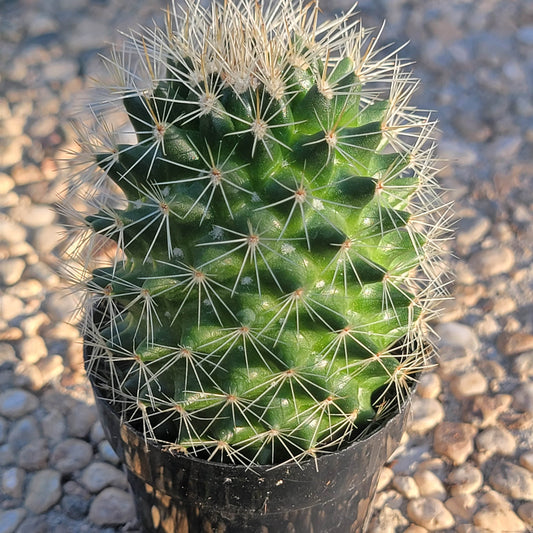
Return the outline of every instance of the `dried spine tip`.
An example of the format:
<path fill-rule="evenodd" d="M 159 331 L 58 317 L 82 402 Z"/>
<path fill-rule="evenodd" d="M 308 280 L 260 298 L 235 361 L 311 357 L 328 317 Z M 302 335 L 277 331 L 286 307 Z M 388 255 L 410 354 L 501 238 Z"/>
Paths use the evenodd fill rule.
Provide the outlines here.
<path fill-rule="evenodd" d="M 379 48 L 376 40 L 354 19 L 353 10 L 335 20 L 318 24 L 318 3 L 284 0 L 263 5 L 251 0 L 228 0 L 204 9 L 199 0 L 187 0 L 183 8 L 175 1 L 168 10 L 167 27 L 132 32 L 126 45 L 106 62 L 112 78 L 104 104 L 91 106 L 97 128 L 80 127 L 80 172 L 72 180 L 74 190 L 87 201 L 87 214 L 74 213 L 83 227 L 76 235 L 87 297 L 86 337 L 93 350 L 91 366 L 104 389 L 123 406 L 123 417 L 144 430 L 147 438 L 166 439 L 171 449 L 209 459 L 252 464 L 306 460 L 355 440 L 368 423 L 398 404 L 425 362 L 423 334 L 434 303 L 444 292 L 436 267 L 446 223 L 435 179 L 433 122 L 408 103 L 417 82 L 403 68 L 395 53 Z M 104 120 L 109 103 L 122 105 L 128 115 L 132 131 L 122 139 Z M 101 253 L 105 239 L 115 242 L 113 258 Z"/>

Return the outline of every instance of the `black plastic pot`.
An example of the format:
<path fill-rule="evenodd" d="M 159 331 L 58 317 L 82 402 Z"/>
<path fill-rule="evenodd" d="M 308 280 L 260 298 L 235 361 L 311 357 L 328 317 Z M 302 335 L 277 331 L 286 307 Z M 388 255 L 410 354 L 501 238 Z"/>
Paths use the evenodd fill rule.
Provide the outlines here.
<path fill-rule="evenodd" d="M 370 516 L 371 505 L 376 489 L 380 469 L 397 446 L 404 430 L 410 402 L 383 426 L 363 441 L 355 442 L 344 449 L 301 464 L 273 468 L 268 466 L 249 468 L 207 461 L 165 451 L 162 446 L 150 442 L 146 443 L 142 435 L 130 426 L 122 423 L 110 404 L 100 396 L 95 387 L 96 402 L 106 436 L 118 455 L 127 466 L 129 481 L 136 499 L 138 517 L 145 532 L 172 533 L 351 533 L 364 531 Z"/>

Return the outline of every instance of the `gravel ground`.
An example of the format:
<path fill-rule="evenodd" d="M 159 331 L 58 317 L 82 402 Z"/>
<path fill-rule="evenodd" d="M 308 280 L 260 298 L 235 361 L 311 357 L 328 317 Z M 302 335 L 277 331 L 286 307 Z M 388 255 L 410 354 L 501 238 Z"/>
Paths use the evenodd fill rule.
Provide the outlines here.
<path fill-rule="evenodd" d="M 414 414 L 400 450 L 383 471 L 369 533 L 444 531 L 464 533 L 533 531 L 533 183 L 533 2 L 529 0 L 362 0 L 359 4 L 365 26 L 378 26 L 387 19 L 382 43 L 410 41 L 401 55 L 415 59 L 414 71 L 424 82 L 416 98 L 420 107 L 437 111 L 441 131 L 440 156 L 448 162 L 441 175 L 450 199 L 455 200 L 456 236 L 449 244 L 454 254 L 450 267 L 456 274 L 454 294 L 435 329 L 440 336 L 440 365 L 423 376 L 414 403 Z M 116 28 L 125 29 L 161 16 L 162 0 L 2 0 L 0 8 L 0 533 L 96 532 L 136 531 L 135 515 L 122 468 L 103 435 L 83 372 L 78 329 L 68 321 L 77 297 L 65 292 L 55 269 L 60 255 L 61 221 L 50 207 L 65 180 L 60 161 L 74 145 L 67 119 L 80 104 L 81 95 L 99 69 L 98 52 L 105 51 L 105 43 L 118 40 Z M 326 14 L 350 7 L 349 1 L 321 2 Z"/>

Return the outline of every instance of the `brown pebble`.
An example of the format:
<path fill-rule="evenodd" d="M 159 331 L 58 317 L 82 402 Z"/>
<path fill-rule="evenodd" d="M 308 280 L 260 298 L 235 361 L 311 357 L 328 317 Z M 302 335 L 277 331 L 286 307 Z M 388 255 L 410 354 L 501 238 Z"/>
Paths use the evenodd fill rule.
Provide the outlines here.
<path fill-rule="evenodd" d="M 506 356 L 510 356 L 517 355 L 521 353 L 533 350 L 533 335 L 523 332 L 509 333 L 505 332 L 498 336 L 496 345 L 500 353 Z"/>
<path fill-rule="evenodd" d="M 436 453 L 444 455 L 450 459 L 456 465 L 462 464 L 473 451 L 474 449 L 473 439 L 477 431 L 472 425 L 464 423 L 452 422 L 442 422 L 436 428 L 434 434 L 434 441 L 433 446 Z"/>

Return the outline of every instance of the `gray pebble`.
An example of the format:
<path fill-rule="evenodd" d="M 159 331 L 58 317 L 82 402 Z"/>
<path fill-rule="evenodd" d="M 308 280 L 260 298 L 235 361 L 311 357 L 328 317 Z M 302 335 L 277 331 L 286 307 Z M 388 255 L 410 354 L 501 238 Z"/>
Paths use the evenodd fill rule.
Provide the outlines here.
<path fill-rule="evenodd" d="M 89 520 L 98 526 L 116 526 L 127 523 L 135 518 L 135 511 L 133 499 L 129 493 L 114 487 L 109 487 L 100 492 L 94 499 L 91 505 L 89 513 Z"/>
<path fill-rule="evenodd" d="M 19 419 L 12 424 L 8 437 L 8 443 L 13 451 L 18 452 L 23 447 L 41 438 L 41 432 L 37 421 L 34 416 L 29 415 Z"/>
<path fill-rule="evenodd" d="M 6 441 L 8 432 L 8 421 L 4 418 L 0 417 L 0 444 L 2 444 Z"/>
<path fill-rule="evenodd" d="M 533 46 L 533 25 L 528 25 L 520 28 L 516 31 L 516 36 L 521 43 L 527 45 Z"/>
<path fill-rule="evenodd" d="M 499 492 L 512 498 L 530 501 L 533 501 L 533 473 L 520 466 L 514 464 L 510 462 L 502 462 L 496 464 L 489 477 L 489 482 L 494 489 Z"/>
<path fill-rule="evenodd" d="M 11 509 L 0 511 L 0 533 L 14 533 L 25 518 L 27 511 L 21 508 Z"/>
<path fill-rule="evenodd" d="M 36 396 L 22 389 L 14 388 L 1 393 L 0 394 L 0 415 L 13 419 L 21 417 L 29 413 L 37 408 L 39 402 Z"/>
<path fill-rule="evenodd" d="M 457 223 L 456 238 L 457 246 L 463 249 L 468 249 L 473 246 L 480 243 L 490 230 L 491 226 L 491 222 L 489 218 L 484 216 L 476 216 L 474 217 L 467 217 L 463 218 Z"/>
<path fill-rule="evenodd" d="M 48 465 L 48 459 L 50 454 L 46 440 L 41 438 L 27 444 L 21 448 L 18 455 L 17 464 L 22 468 L 28 471 L 40 470 L 46 468 Z"/>
<path fill-rule="evenodd" d="M 479 339 L 473 329 L 467 325 L 455 322 L 448 322 L 450 323 L 437 324 L 435 328 L 436 333 L 440 337 L 438 342 L 440 346 L 447 346 L 464 348 L 464 349 L 472 354 L 476 355 L 479 353 L 480 345 Z M 452 358 L 455 358 L 452 353 Z"/>
<path fill-rule="evenodd" d="M 87 515 L 89 510 L 90 503 L 89 499 L 82 496 L 70 494 L 65 494 L 61 500 L 61 507 L 65 514 L 69 517 L 75 520 L 80 520 L 84 519 Z"/>
<path fill-rule="evenodd" d="M 53 450 L 50 459 L 50 464 L 62 473 L 71 473 L 84 468 L 89 464 L 93 456 L 92 446 L 85 441 L 78 439 L 67 439 L 56 446 Z"/>
<path fill-rule="evenodd" d="M 61 477 L 58 471 L 50 469 L 38 471 L 31 479 L 28 487 L 27 494 L 24 504 L 27 509 L 36 514 L 40 514 L 45 512 L 59 502 L 62 493 L 61 484 Z"/>
<path fill-rule="evenodd" d="M 524 523 L 530 526 L 533 526 L 533 502 L 526 502 L 519 506 L 517 510 L 518 515 Z"/>
<path fill-rule="evenodd" d="M 491 158 L 498 160 L 515 157 L 522 146 L 522 138 L 516 134 L 511 136 L 500 137 L 488 146 L 487 150 Z"/>
<path fill-rule="evenodd" d="M 106 487 L 111 486 L 124 489 L 128 489 L 128 484 L 126 476 L 122 471 L 107 463 L 103 462 L 92 462 L 83 472 L 80 481 L 83 486 L 93 493 L 97 493 L 101 491 Z"/>
<path fill-rule="evenodd" d="M 21 360 L 27 363 L 34 363 L 47 356 L 48 350 L 45 342 L 43 338 L 38 336 L 24 338 L 20 341 L 18 347 L 18 353 Z"/>
<path fill-rule="evenodd" d="M 0 446 L 0 466 L 12 466 L 15 462 L 15 456 L 9 444 L 5 444 Z"/>
<path fill-rule="evenodd" d="M 13 498 L 17 499 L 22 497 L 23 491 L 23 487 L 26 474 L 22 468 L 12 467 L 4 471 L 2 475 L 2 479 L 1 484 L 3 493 Z"/>
<path fill-rule="evenodd" d="M 93 425 L 97 419 L 96 405 L 89 405 L 82 403 L 76 403 L 70 410 L 67 416 L 67 425 L 69 436 L 77 438 L 85 438 L 89 433 Z"/>
<path fill-rule="evenodd" d="M 100 455 L 103 460 L 114 465 L 118 465 L 120 463 L 120 459 L 112 447 L 108 440 L 103 440 L 98 443 L 98 451 Z"/>
<path fill-rule="evenodd" d="M 64 418 L 60 411 L 54 409 L 45 416 L 42 422 L 43 434 L 49 441 L 52 446 L 64 440 L 66 432 L 66 423 Z"/>
<path fill-rule="evenodd" d="M 11 258 L 0 261 L 0 285 L 9 286 L 14 285 L 20 280 L 26 266 L 26 264 L 24 260 L 20 258 Z"/>
<path fill-rule="evenodd" d="M 463 142 L 455 141 L 449 139 L 445 139 L 439 143 L 439 155 L 445 160 L 452 164 L 458 165 L 462 167 L 473 165 L 478 161 L 478 155 L 476 151 Z"/>
<path fill-rule="evenodd" d="M 105 435 L 102 424 L 99 420 L 96 420 L 92 426 L 90 432 L 90 439 L 92 443 L 97 444 L 101 442 L 101 441 L 105 439 Z"/>
<path fill-rule="evenodd" d="M 515 263 L 515 256 L 513 251 L 507 246 L 499 246 L 494 248 L 479 251 L 471 257 L 470 262 L 471 267 L 482 276 L 489 277 L 509 272 L 513 267 Z"/>

